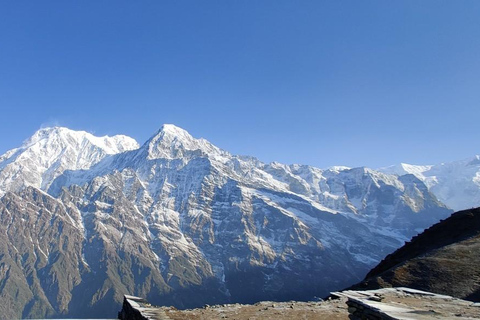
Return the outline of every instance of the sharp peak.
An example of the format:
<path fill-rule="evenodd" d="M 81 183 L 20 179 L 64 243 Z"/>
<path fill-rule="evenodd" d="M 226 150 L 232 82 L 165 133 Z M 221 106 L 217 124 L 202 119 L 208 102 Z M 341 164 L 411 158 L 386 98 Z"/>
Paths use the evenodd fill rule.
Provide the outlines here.
<path fill-rule="evenodd" d="M 182 128 L 172 124 L 163 124 L 160 129 L 155 135 L 155 136 L 162 135 L 166 136 L 164 135 L 172 136 L 180 138 L 194 139 L 192 135 L 186 130 Z"/>
<path fill-rule="evenodd" d="M 173 124 L 163 124 L 161 127 L 160 131 L 178 132 L 186 132 L 186 130 L 180 127 Z"/>
<path fill-rule="evenodd" d="M 176 158 L 180 158 L 186 155 L 186 153 L 197 151 L 204 154 L 226 154 L 228 153 L 215 146 L 204 138 L 195 138 L 185 130 L 172 124 L 164 124 L 144 145 L 142 148 L 147 150 L 149 159 L 160 158 L 166 158 L 171 159 Z"/>
<path fill-rule="evenodd" d="M 180 143 L 209 143 L 203 138 L 196 138 L 192 136 L 189 132 L 182 128 L 172 124 L 163 124 L 159 130 L 144 144 L 158 143 L 156 142 L 161 141 L 172 142 L 176 141 Z"/>

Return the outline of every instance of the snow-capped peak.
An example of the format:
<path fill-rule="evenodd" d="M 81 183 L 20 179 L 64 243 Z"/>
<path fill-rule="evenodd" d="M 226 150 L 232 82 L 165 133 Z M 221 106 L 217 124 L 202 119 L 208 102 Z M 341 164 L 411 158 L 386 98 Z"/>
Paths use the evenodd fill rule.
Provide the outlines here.
<path fill-rule="evenodd" d="M 159 132 L 164 132 L 162 133 L 168 134 L 179 137 L 180 136 L 182 136 L 186 138 L 187 139 L 193 139 L 193 137 L 185 130 L 173 124 L 163 124 Z"/>
<path fill-rule="evenodd" d="M 37 132 L 24 142 L 21 148 L 26 149 L 34 145 L 39 144 L 46 145 L 61 141 L 72 144 L 80 144 L 87 141 L 101 149 L 107 154 L 115 154 L 131 150 L 139 149 L 139 144 L 132 138 L 122 135 L 97 137 L 85 131 L 75 131 L 68 128 L 55 126 L 56 127 L 48 127 L 39 129 Z"/>
<path fill-rule="evenodd" d="M 480 156 L 477 155 L 472 158 L 433 165 L 412 165 L 404 163 L 384 168 L 377 169 L 385 173 L 399 175 L 412 174 L 425 183 L 430 191 L 441 201 L 450 207 L 456 210 L 462 210 L 468 208 L 480 206 Z"/>
<path fill-rule="evenodd" d="M 112 155 L 131 150 L 138 149 L 139 144 L 133 139 L 123 135 L 98 137 L 84 131 L 76 131 L 62 127 L 51 127 L 38 130 L 18 148 L 9 151 L 0 157 L 0 196 L 9 190 L 18 190 L 30 185 L 45 190 L 52 182 L 58 176 L 66 170 L 73 170 L 88 169 L 108 155 Z"/>
<path fill-rule="evenodd" d="M 405 163 L 400 163 L 400 164 L 382 168 L 379 168 L 378 170 L 385 173 L 399 175 L 412 174 L 418 177 L 416 178 L 422 179 L 423 175 L 423 173 L 431 169 L 433 167 L 430 165 L 413 165 Z"/>
<path fill-rule="evenodd" d="M 348 170 L 352 169 L 351 167 L 343 166 L 332 166 L 327 169 L 334 172 L 339 172 Z"/>
<path fill-rule="evenodd" d="M 183 129 L 171 124 L 165 124 L 152 138 L 147 141 L 143 147 L 148 150 L 148 155 L 147 157 L 149 160 L 162 158 L 169 159 L 176 159 L 188 157 L 189 154 L 199 156 L 197 155 L 219 156 L 228 155 L 228 153 L 215 146 L 203 138 L 197 139 L 191 136 L 188 132 Z"/>

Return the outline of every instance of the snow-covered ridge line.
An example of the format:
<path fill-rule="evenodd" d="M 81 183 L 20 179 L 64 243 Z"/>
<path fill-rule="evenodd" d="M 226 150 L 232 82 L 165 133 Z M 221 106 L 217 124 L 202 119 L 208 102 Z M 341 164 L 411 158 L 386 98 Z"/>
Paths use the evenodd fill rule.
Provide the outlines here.
<path fill-rule="evenodd" d="M 187 131 L 172 124 L 166 124 L 141 147 L 133 138 L 121 135 L 98 137 L 84 131 L 76 131 L 63 127 L 41 128 L 18 148 L 10 150 L 0 157 L 0 196 L 9 190 L 18 190 L 26 186 L 32 186 L 47 190 L 54 180 L 68 170 L 88 170 L 109 156 L 116 155 L 124 152 L 138 150 L 133 156 L 143 158 L 145 153 L 148 160 L 164 159 L 169 160 L 177 159 L 185 163 L 194 158 L 205 156 L 218 171 L 231 171 L 238 179 L 239 174 L 273 188 L 295 192 L 314 197 L 325 195 L 329 198 L 339 198 L 332 193 L 326 194 L 317 186 L 326 175 L 336 175 L 359 169 L 340 166 L 334 166 L 327 169 L 322 169 L 300 165 L 286 165 L 275 162 L 266 164 L 253 157 L 235 156 L 219 148 L 202 138 L 194 138 Z M 480 155 L 468 159 L 435 165 L 413 165 L 404 163 L 375 170 L 369 169 L 373 176 L 378 176 L 380 171 L 384 174 L 401 176 L 407 174 L 412 174 L 422 181 L 439 200 L 456 210 L 480 206 Z M 388 178 L 390 185 L 398 183 L 392 178 Z M 125 161 L 129 159 L 123 158 L 117 161 Z M 97 174 L 91 171 L 90 176 Z M 112 164 L 105 163 L 104 167 Z"/>
<path fill-rule="evenodd" d="M 108 155 L 112 155 L 139 148 L 139 144 L 132 138 L 122 135 L 98 137 L 84 131 L 76 131 L 61 127 L 39 129 L 33 136 L 28 139 L 18 148 L 10 150 L 0 157 L 0 196 L 7 191 L 18 191 L 29 185 L 46 191 L 53 180 L 67 170 L 77 170 L 88 169 L 99 162 Z"/>
<path fill-rule="evenodd" d="M 21 149 L 26 149 L 38 143 L 42 140 L 50 140 L 54 136 L 67 138 L 72 140 L 81 141 L 86 139 L 96 146 L 102 149 L 108 154 L 116 154 L 120 152 L 137 149 L 139 148 L 139 143 L 132 138 L 125 135 L 118 135 L 110 136 L 106 135 L 101 137 L 96 136 L 83 130 L 77 131 L 65 127 L 55 126 L 53 127 L 45 127 L 38 130 L 29 138 L 22 143 Z"/>
<path fill-rule="evenodd" d="M 433 165 L 414 165 L 403 163 L 396 165 L 378 169 L 379 171 L 391 174 L 399 175 L 412 174 L 426 184 L 430 191 L 436 195 L 438 199 L 453 209 L 458 210 L 466 209 L 480 206 L 480 155 L 475 155 L 474 157 L 461 160 Z"/>

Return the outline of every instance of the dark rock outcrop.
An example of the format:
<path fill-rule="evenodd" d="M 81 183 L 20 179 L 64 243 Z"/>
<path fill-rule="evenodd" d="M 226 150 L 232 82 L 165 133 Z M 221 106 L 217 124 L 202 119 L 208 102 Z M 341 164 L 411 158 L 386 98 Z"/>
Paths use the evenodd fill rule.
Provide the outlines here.
<path fill-rule="evenodd" d="M 165 308 L 161 308 L 150 305 L 147 300 L 135 296 L 125 295 L 123 305 L 121 310 L 118 314 L 118 319 L 123 320 L 172 320 L 166 315 Z"/>

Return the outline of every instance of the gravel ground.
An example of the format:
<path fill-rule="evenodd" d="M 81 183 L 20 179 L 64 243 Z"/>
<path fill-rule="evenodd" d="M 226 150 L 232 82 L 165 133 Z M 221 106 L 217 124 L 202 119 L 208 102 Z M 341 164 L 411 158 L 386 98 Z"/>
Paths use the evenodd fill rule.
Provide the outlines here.
<path fill-rule="evenodd" d="M 253 305 L 230 304 L 226 305 L 210 306 L 205 306 L 204 308 L 189 310 L 177 310 L 170 308 L 164 308 L 167 317 L 173 320 L 195 320 L 199 319 L 206 320 L 215 319 L 248 320 L 273 319 L 281 320 L 294 319 L 314 319 L 318 320 L 337 319 L 348 319 L 348 312 L 345 298 L 332 300 L 321 302 L 260 302 Z"/>

